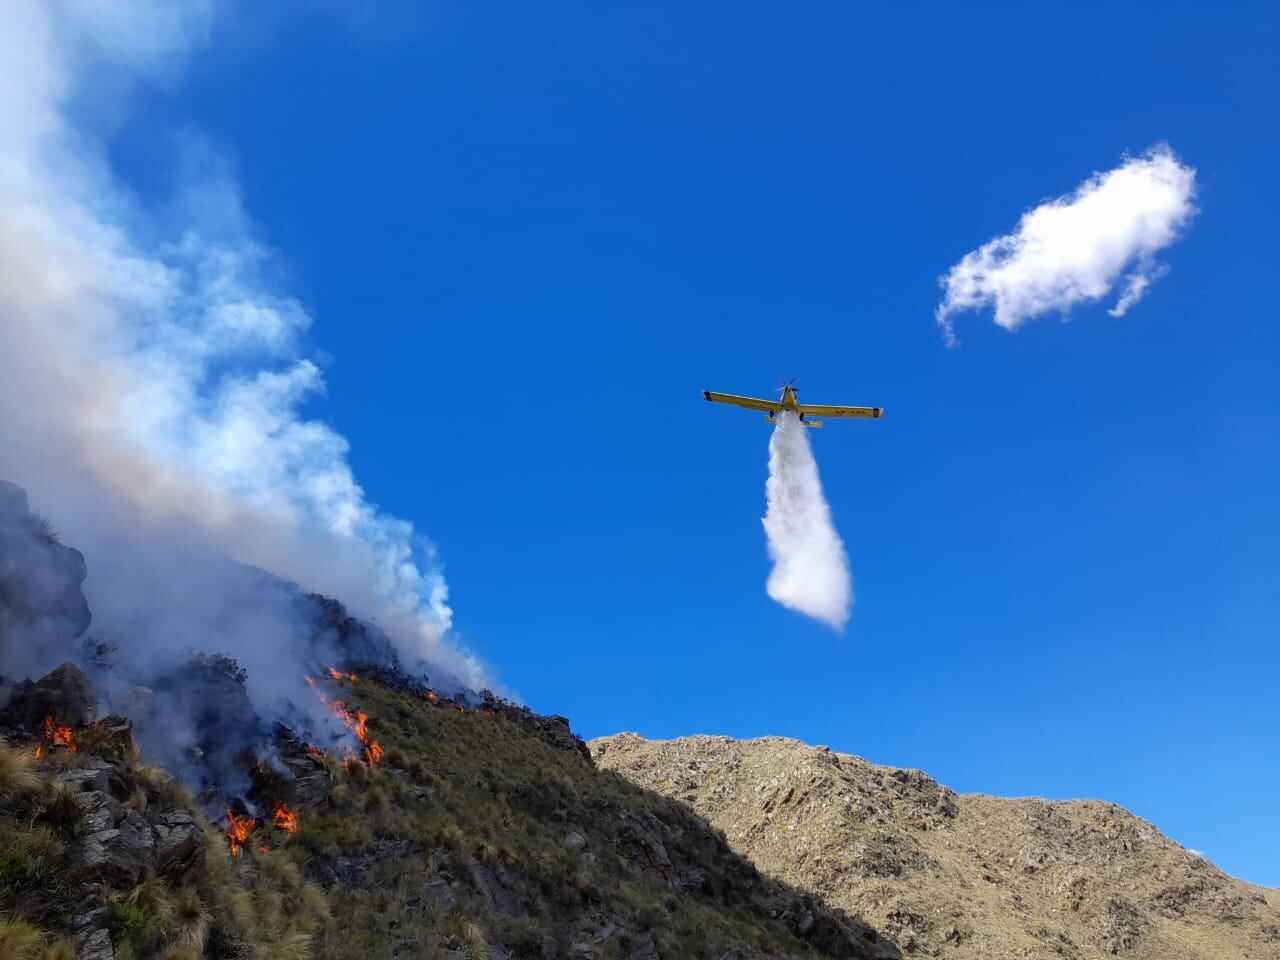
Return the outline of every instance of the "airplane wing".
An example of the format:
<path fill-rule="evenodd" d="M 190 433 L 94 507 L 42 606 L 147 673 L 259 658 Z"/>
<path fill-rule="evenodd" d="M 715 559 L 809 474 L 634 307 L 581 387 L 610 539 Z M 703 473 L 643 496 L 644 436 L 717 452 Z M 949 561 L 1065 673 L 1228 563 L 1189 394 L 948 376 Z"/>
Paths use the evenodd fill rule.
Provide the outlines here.
<path fill-rule="evenodd" d="M 873 418 L 881 418 L 884 412 L 883 408 L 875 407 L 855 407 L 800 404 L 797 409 L 806 416 Z"/>
<path fill-rule="evenodd" d="M 703 395 L 705 400 L 739 406 L 748 409 L 771 413 L 777 411 L 780 405 L 775 402 L 703 390 Z"/>

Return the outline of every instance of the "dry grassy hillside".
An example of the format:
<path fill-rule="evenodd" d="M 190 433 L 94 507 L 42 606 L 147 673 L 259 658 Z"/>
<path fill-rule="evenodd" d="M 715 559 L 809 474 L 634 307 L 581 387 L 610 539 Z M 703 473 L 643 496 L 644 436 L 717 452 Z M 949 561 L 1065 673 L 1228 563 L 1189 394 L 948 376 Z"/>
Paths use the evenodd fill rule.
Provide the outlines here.
<path fill-rule="evenodd" d="M 1094 801 L 1049 801 L 956 794 L 917 771 L 893 769 L 779 737 L 747 741 L 701 736 L 652 743 L 632 733 L 592 741 L 595 761 L 641 785 L 685 802 L 725 832 L 731 845 L 769 873 L 863 917 L 895 939 L 905 954 L 969 960 L 1129 957 L 1145 960 L 1270 960 L 1280 959 L 1280 893 L 1233 879 L 1118 806 Z"/>

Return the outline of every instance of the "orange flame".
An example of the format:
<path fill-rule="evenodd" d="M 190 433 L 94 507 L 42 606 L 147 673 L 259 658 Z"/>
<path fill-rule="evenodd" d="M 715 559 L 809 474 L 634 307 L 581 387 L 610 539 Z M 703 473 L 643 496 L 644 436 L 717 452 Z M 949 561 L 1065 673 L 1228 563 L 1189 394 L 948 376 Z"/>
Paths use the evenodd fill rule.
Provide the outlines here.
<path fill-rule="evenodd" d="M 438 696 L 432 691 L 428 690 L 425 695 L 429 702 L 435 703 L 439 700 Z"/>
<path fill-rule="evenodd" d="M 56 724 L 51 715 L 46 715 L 44 722 L 44 739 L 46 743 L 62 747 L 67 753 L 74 753 L 78 750 L 70 727 Z M 42 756 L 42 749 L 37 749 L 37 760 Z"/>
<path fill-rule="evenodd" d="M 352 732 L 362 745 L 366 763 L 370 766 L 374 766 L 382 759 L 384 751 L 380 744 L 370 737 L 367 726 L 368 716 L 364 711 L 357 711 L 353 714 L 347 707 L 343 700 L 329 701 L 321 690 L 313 677 L 306 676 L 305 679 L 315 692 L 317 696 Z M 355 760 L 355 756 L 349 755 L 343 762 L 349 770 Z"/>
<path fill-rule="evenodd" d="M 359 676 L 352 672 L 343 672 L 327 666 L 325 668 L 331 678 L 336 681 L 340 680 L 359 681 Z"/>
<path fill-rule="evenodd" d="M 238 856 L 241 849 L 256 825 L 255 818 L 248 816 L 237 816 L 229 807 L 226 814 L 227 820 L 226 834 L 232 856 Z"/>
<path fill-rule="evenodd" d="M 291 836 L 297 833 L 299 826 L 299 818 L 297 813 L 290 810 L 284 803 L 278 802 L 274 806 L 273 821 L 274 826 L 285 831 Z"/>

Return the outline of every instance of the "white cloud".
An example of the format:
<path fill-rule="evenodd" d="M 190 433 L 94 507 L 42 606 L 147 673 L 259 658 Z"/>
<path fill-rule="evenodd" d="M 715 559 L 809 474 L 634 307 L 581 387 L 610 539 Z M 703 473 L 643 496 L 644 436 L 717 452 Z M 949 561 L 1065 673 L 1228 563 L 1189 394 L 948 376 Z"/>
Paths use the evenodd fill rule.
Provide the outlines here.
<path fill-rule="evenodd" d="M 1099 301 L 1119 285 L 1121 294 L 1109 314 L 1121 317 L 1167 269 L 1154 259 L 1156 253 L 1174 242 L 1194 214 L 1195 170 L 1179 161 L 1167 145 L 1160 145 L 1106 173 L 1095 174 L 1069 195 L 1045 202 L 1024 214 L 1015 232 L 997 237 L 963 258 L 940 280 L 945 292 L 935 316 L 949 342 L 954 342 L 953 317 L 958 312 L 994 306 L 994 322 L 1010 332 L 1034 317 L 1055 311 L 1066 315 L 1075 304 Z"/>
<path fill-rule="evenodd" d="M 246 215 L 228 165 L 199 144 L 187 144 L 174 164 L 181 182 L 168 205 L 146 210 L 106 163 L 106 145 L 79 121 L 78 96 L 126 98 L 134 84 L 177 75 L 183 51 L 207 38 L 213 20 L 209 3 L 128 2 L 10 0 L 0 36 L 0 408 L 0 476 L 27 487 L 34 506 L 54 517 L 66 539 L 89 554 L 93 590 L 93 548 L 150 530 L 170 542 L 259 567 L 344 600 L 392 633 L 409 663 L 435 663 L 474 685 L 483 680 L 478 664 L 445 639 L 451 623 L 446 584 L 430 546 L 407 522 L 380 512 L 368 499 L 349 468 L 347 439 L 303 410 L 325 384 L 305 339 L 311 320 L 301 303 L 280 289 L 274 255 Z"/>

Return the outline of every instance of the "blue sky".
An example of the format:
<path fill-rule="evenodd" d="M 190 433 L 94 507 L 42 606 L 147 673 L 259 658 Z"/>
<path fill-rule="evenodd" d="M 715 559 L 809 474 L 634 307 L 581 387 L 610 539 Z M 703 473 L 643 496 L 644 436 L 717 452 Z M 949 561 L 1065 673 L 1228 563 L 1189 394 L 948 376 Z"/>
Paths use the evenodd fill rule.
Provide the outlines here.
<path fill-rule="evenodd" d="M 110 137 L 111 163 L 142 198 L 162 198 L 171 185 L 176 146 L 199 136 L 230 161 L 260 235 L 280 252 L 289 287 L 313 313 L 329 391 L 310 410 L 350 439 L 355 473 L 371 499 L 430 535 L 445 561 L 458 635 L 535 709 L 566 714 L 581 733 L 785 735 L 931 774 L 960 791 L 1106 799 L 1124 805 L 1242 878 L 1280 886 L 1278 713 L 1280 338 L 1273 292 L 1280 8 L 1273 4 L 1010 5 L 985 7 L 760 3 L 452 3 L 355 15 L 298 4 L 223 19 L 180 77 L 142 88 Z M 1198 215 L 1183 239 L 1160 254 L 1171 270 L 1120 320 L 1095 303 L 1006 332 L 985 311 L 956 317 L 960 347 L 948 349 L 933 321 L 940 274 L 1037 205 L 1163 140 L 1198 173 Z M 884 421 L 831 423 L 813 439 L 828 498 L 851 557 L 858 603 L 843 634 L 778 607 L 764 595 L 763 492 L 769 429 L 760 416 L 702 403 L 701 389 L 762 394 L 795 375 L 807 401 L 884 405 Z"/>

